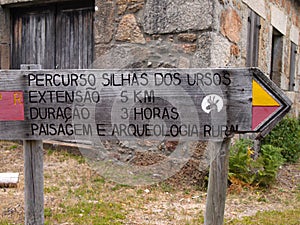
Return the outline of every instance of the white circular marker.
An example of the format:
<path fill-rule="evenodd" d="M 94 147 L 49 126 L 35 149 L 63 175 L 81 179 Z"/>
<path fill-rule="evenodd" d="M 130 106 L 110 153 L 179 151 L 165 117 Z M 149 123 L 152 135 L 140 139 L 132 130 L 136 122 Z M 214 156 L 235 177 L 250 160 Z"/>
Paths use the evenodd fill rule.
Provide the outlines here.
<path fill-rule="evenodd" d="M 206 96 L 203 100 L 201 105 L 204 112 L 208 114 L 213 111 L 215 111 L 219 112 L 223 109 L 224 103 L 223 99 L 218 95 L 214 94 L 213 94 Z"/>

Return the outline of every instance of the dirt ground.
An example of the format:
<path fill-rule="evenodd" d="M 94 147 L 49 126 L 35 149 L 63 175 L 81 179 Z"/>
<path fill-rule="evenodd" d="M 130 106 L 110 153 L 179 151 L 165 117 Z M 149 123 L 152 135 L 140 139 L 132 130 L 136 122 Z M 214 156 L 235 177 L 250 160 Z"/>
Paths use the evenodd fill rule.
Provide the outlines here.
<path fill-rule="evenodd" d="M 174 188 L 171 184 L 175 182 L 173 178 L 169 184 L 159 187 L 155 185 L 146 187 L 121 188 L 111 193 L 111 188 L 117 185 L 111 182 L 105 182 L 102 192 L 101 198 L 105 200 L 121 202 L 126 211 L 126 218 L 122 223 L 129 224 L 159 224 L 163 225 L 172 224 L 183 224 L 183 221 L 189 221 L 201 214 L 205 211 L 206 193 L 190 186 L 177 188 L 175 184 Z M 272 188 L 267 191 L 237 189 L 233 187 L 229 188 L 226 202 L 225 217 L 227 221 L 245 216 L 254 215 L 257 211 L 274 210 L 285 210 L 294 207 L 294 203 L 297 202 L 297 192 L 300 186 L 300 163 L 294 165 L 290 165 L 282 167 L 278 175 L 278 181 Z M 59 187 L 58 191 L 52 192 L 45 192 L 45 207 L 53 209 L 58 207 L 62 197 L 70 189 L 75 189 L 83 185 L 89 185 L 89 183 L 97 174 L 85 163 L 80 163 L 74 158 L 66 157 L 59 152 L 52 154 L 45 152 L 44 163 L 44 176 L 45 188 L 57 186 Z M 14 143 L 4 142 L 0 142 L 0 172 L 20 172 L 20 180 L 17 188 L 0 188 L 0 220 L 7 220 L 12 221 L 16 224 L 24 224 L 24 187 L 23 164 L 23 153 L 22 146 Z M 130 202 L 128 196 L 132 196 Z"/>

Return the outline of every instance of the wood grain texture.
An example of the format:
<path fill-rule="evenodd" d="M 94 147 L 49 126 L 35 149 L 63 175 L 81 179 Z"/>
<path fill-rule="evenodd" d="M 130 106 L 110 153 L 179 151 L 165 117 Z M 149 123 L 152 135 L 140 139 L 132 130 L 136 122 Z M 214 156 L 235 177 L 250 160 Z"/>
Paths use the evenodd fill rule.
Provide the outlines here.
<path fill-rule="evenodd" d="M 140 69 L 114 70 L 72 70 L 9 71 L 1 71 L 0 82 L 0 91 L 11 90 L 24 90 L 25 121 L 2 121 L 1 123 L 10 129 L 14 129 L 14 133 L 1 130 L 0 136 L 5 139 L 19 138 L 24 139 L 86 139 L 89 135 L 98 138 L 99 125 L 105 132 L 101 139 L 114 139 L 114 125 L 118 126 L 131 124 L 147 126 L 149 124 L 164 125 L 168 131 L 174 124 L 174 133 L 181 126 L 190 131 L 191 126 L 196 125 L 196 135 L 170 135 L 169 139 L 175 139 L 182 138 L 186 140 L 196 140 L 221 139 L 232 127 L 237 128 L 238 132 L 244 132 L 251 129 L 251 119 L 252 73 L 247 69 L 173 69 L 145 70 Z M 43 131 L 32 132 L 32 125 L 53 124 L 56 128 L 69 126 L 72 131 L 67 132 L 54 132 L 50 135 Z M 92 131 L 87 135 L 78 133 L 74 136 L 74 124 L 90 126 Z M 222 101 L 222 107 L 218 109 L 218 113 L 214 117 L 210 112 L 215 109 L 209 107 L 216 106 L 213 101 Z M 75 116 L 75 110 L 84 111 L 89 114 L 88 118 Z M 120 139 L 136 138 L 127 131 L 117 137 Z M 56 115 L 58 111 L 64 111 L 63 115 L 53 117 L 53 110 Z M 203 101 L 207 96 L 211 102 L 203 106 Z M 156 135 L 153 135 L 147 139 L 157 139 Z M 41 115 L 37 116 L 37 110 L 42 111 Z M 52 113 L 45 114 L 50 107 Z M 80 78 L 83 73 L 84 79 Z M 219 99 L 214 98 L 219 95 Z"/>
<path fill-rule="evenodd" d="M 88 68 L 93 62 L 93 11 L 93 1 L 82 1 L 71 5 L 66 3 L 50 4 L 45 7 L 25 7 L 17 8 L 12 10 L 12 67 L 14 69 L 19 69 L 21 64 L 41 64 L 43 68 L 48 69 L 60 68 L 61 69 L 70 68 L 68 69 Z"/>
<path fill-rule="evenodd" d="M 33 7 L 30 10 L 26 8 L 14 9 L 13 16 L 13 30 L 12 37 L 13 35 L 12 56 L 13 57 L 12 64 L 12 68 L 19 69 L 21 64 L 41 64 L 45 68 L 54 68 L 54 51 L 54 46 L 55 40 L 53 35 L 55 31 L 53 24 L 54 20 L 53 7 L 50 6 L 46 8 L 42 7 L 37 8 Z"/>
<path fill-rule="evenodd" d="M 42 141 L 32 140 L 28 140 L 23 142 L 24 154 L 24 180 L 25 186 L 24 184 L 25 194 L 25 225 L 40 225 L 44 224 L 44 186 L 43 163 L 43 146 Z"/>
<path fill-rule="evenodd" d="M 0 91 L 15 90 L 24 91 L 25 121 L 1 121 L 0 125 L 8 128 L 0 130 L 0 136 L 4 139 L 54 139 L 58 140 L 69 139 L 84 140 L 88 138 L 106 140 L 118 139 L 123 140 L 142 138 L 153 140 L 164 138 L 175 140 L 179 138 L 183 140 L 221 140 L 225 137 L 230 136 L 230 132 L 241 133 L 252 131 L 252 82 L 253 78 L 268 85 L 267 90 L 276 95 L 285 112 L 279 112 L 279 117 L 284 116 L 290 107 L 291 103 L 281 90 L 257 69 L 230 69 L 224 68 L 216 69 L 210 68 L 204 69 L 158 69 L 88 70 L 69 70 L 11 71 L 0 71 Z M 270 125 L 278 121 L 277 116 L 266 122 Z M 148 130 L 148 135 L 135 135 Z M 155 129 L 163 131 L 155 133 Z M 217 110 L 216 115 L 211 112 Z M 262 131 L 267 125 L 257 132 Z M 222 107 L 218 104 L 222 101 Z M 174 127 L 173 134 L 170 132 Z M 187 131 L 189 135 L 184 135 Z"/>
<path fill-rule="evenodd" d="M 228 178 L 229 153 L 230 139 L 228 138 L 223 141 L 217 142 L 213 142 L 209 143 L 209 147 L 210 147 L 209 151 L 211 155 L 210 164 L 209 179 L 207 195 L 205 216 L 205 220 L 204 225 L 224 225 L 224 215 L 226 195 Z"/>
<path fill-rule="evenodd" d="M 24 165 L 24 173 L 25 211 L 25 225 L 44 225 L 44 179 L 43 156 L 43 142 L 40 140 L 24 140 L 23 143 Z M 21 64 L 20 66 L 22 71 L 27 69 L 28 70 L 34 69 L 37 70 L 41 69 L 41 64 Z"/>
<path fill-rule="evenodd" d="M 87 5 L 92 4 L 88 2 L 86 3 L 81 3 L 84 5 L 73 6 L 72 10 L 69 5 L 63 5 L 59 7 L 57 12 L 56 27 L 56 53 L 55 51 L 56 59 L 56 68 L 61 69 L 77 69 L 88 68 L 92 64 L 93 60 L 93 42 L 94 44 L 93 35 L 93 8 Z"/>

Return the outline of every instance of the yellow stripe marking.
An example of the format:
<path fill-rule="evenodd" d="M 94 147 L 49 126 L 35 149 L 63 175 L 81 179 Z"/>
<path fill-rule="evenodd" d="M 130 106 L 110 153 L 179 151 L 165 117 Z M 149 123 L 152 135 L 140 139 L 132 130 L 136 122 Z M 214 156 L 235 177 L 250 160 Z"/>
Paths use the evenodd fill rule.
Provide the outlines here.
<path fill-rule="evenodd" d="M 265 89 L 254 80 L 253 81 L 252 83 L 253 85 L 252 93 L 253 97 L 253 101 L 252 105 L 255 106 L 280 106 L 280 105 Z"/>

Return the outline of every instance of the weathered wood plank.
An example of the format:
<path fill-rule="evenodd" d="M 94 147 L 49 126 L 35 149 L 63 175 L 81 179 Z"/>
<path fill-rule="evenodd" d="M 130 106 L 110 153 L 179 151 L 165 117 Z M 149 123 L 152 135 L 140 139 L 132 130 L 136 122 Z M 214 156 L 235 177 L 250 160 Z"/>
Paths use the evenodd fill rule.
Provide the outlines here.
<path fill-rule="evenodd" d="M 82 69 L 84 68 L 83 65 L 83 54 L 84 56 L 83 47 L 84 43 L 83 42 L 84 33 L 82 32 L 79 32 L 79 36 L 78 37 L 80 41 L 79 40 L 78 52 L 79 50 L 78 55 L 79 56 L 78 59 L 79 59 L 78 68 Z M 83 30 L 83 17 L 81 16 L 79 16 L 78 21 L 78 27 L 79 27 L 81 31 Z"/>
<path fill-rule="evenodd" d="M 151 140 L 156 140 L 162 138 L 177 140 L 179 138 L 186 140 L 221 140 L 233 133 L 251 132 L 253 127 L 252 112 L 252 79 L 267 85 L 266 90 L 276 96 L 276 100 L 281 104 L 279 111 L 267 118 L 266 122 L 254 128 L 256 132 L 261 132 L 276 123 L 289 110 L 291 103 L 281 90 L 256 69 L 158 69 L 154 70 L 146 69 L 124 69 L 122 70 L 79 70 L 7 71 L 1 71 L 0 84 L 0 93 L 5 91 L 18 92 L 23 91 L 24 103 L 17 101 L 13 104 L 24 104 L 25 121 L 0 121 L 0 125 L 8 127 L 12 132 L 2 129 L 0 137 L 10 139 L 16 138 L 23 139 L 84 139 L 88 138 L 108 140 L 117 138 L 121 140 L 144 138 Z M 211 113 L 217 111 L 216 115 Z"/>
<path fill-rule="evenodd" d="M 71 20 L 70 22 L 71 18 L 68 15 L 64 14 L 65 22 L 65 39 L 64 54 L 65 58 L 64 63 L 64 67 L 65 69 L 70 68 L 70 64 L 71 58 L 74 56 L 71 56 L 70 52 L 71 32 L 70 34 Z"/>
<path fill-rule="evenodd" d="M 44 63 L 44 69 L 52 69 L 56 68 L 56 61 L 55 57 L 56 49 L 55 43 L 59 42 L 59 40 L 55 40 L 56 29 L 55 24 L 55 17 L 53 13 L 50 12 L 54 10 L 54 7 L 50 7 L 52 8 L 48 8 L 48 10 L 46 14 L 46 19 L 45 23 L 46 33 L 44 34 L 45 38 L 45 43 L 42 44 L 45 45 L 45 49 L 44 52 L 45 56 L 44 58 L 46 59 Z"/>
<path fill-rule="evenodd" d="M 28 141 L 29 140 L 23 142 L 24 148 L 24 176 L 25 188 L 24 186 L 25 192 L 25 225 L 40 225 L 44 224 L 44 187 L 43 164 L 43 147 L 42 141 L 38 141 L 34 140 Z"/>
<path fill-rule="evenodd" d="M 14 26 L 12 49 L 12 55 L 13 61 L 12 68 L 16 69 L 20 68 L 20 64 L 39 63 L 45 68 L 52 69 L 54 68 L 54 54 L 55 50 L 54 45 L 55 40 L 54 36 L 55 26 L 53 26 L 54 20 L 54 15 L 49 12 L 54 8 L 50 6 L 46 8 L 42 7 L 36 8 L 36 7 L 20 9 L 13 9 L 13 28 Z"/>
<path fill-rule="evenodd" d="M 243 132 L 251 130 L 252 90 L 252 82 L 253 72 L 248 69 L 188 69 L 130 70 L 77 70 L 9 71 L 1 71 L 0 84 L 0 91 L 13 90 L 24 90 L 25 121 L 2 121 L 0 124 L 11 128 L 14 132 L 5 132 L 0 130 L 0 137 L 10 139 L 16 138 L 27 139 L 85 139 L 90 137 L 96 139 L 112 139 L 116 138 L 125 139 L 135 139 L 137 135 L 131 135 L 132 129 L 142 132 L 149 123 L 154 125 L 148 139 L 166 138 L 173 139 L 197 140 L 222 139 L 226 136 L 230 135 L 230 131 Z M 49 126 L 64 130 L 58 134 Z M 190 133 L 186 135 L 175 134 L 183 130 Z M 217 116 L 212 116 L 211 110 L 218 110 Z M 74 125 L 78 125 L 76 130 L 80 132 L 75 134 Z M 67 127 L 71 128 L 71 132 L 66 132 Z M 167 129 L 167 131 L 157 131 L 157 129 Z M 152 134 L 156 130 L 159 135 Z M 122 131 L 125 125 L 125 133 Z M 84 133 L 84 129 L 89 131 Z"/>
<path fill-rule="evenodd" d="M 24 173 L 25 211 L 25 225 L 44 225 L 44 183 L 43 160 L 43 142 L 40 140 L 24 140 L 23 143 L 24 165 Z M 29 69 L 34 69 L 36 70 L 41 68 L 41 65 L 35 64 L 21 64 L 21 70 Z"/>
<path fill-rule="evenodd" d="M 61 68 L 62 46 L 63 45 L 62 40 L 62 31 L 61 33 L 62 28 L 61 23 L 61 14 L 59 13 L 57 13 L 55 23 L 56 30 L 55 37 L 55 47 L 56 53 L 54 57 L 55 59 L 55 69 L 59 69 Z"/>
<path fill-rule="evenodd" d="M 76 13 L 71 13 L 70 20 L 70 58 L 71 56 L 70 61 L 69 69 L 70 68 L 74 69 L 79 67 L 76 66 L 75 68 L 76 63 L 75 65 L 76 60 L 75 62 L 75 60 L 78 56 L 75 54 L 76 48 L 75 44 L 76 36 L 74 32 L 74 16 L 75 18 L 74 14 Z"/>
<path fill-rule="evenodd" d="M 79 35 L 81 32 L 79 25 L 79 16 L 74 16 L 74 21 L 73 25 L 74 33 L 74 56 L 75 56 L 72 61 L 73 63 L 72 68 L 80 68 L 79 59 L 80 58 L 79 55 L 79 43 L 82 41 L 79 39 Z"/>
<path fill-rule="evenodd" d="M 94 60 L 94 33 L 93 26 L 94 22 L 93 17 L 93 11 L 89 10 L 86 12 L 87 16 L 86 15 L 88 22 L 88 34 L 90 35 L 87 35 L 88 39 L 88 43 L 87 54 L 88 59 L 87 68 L 90 68 Z"/>
<path fill-rule="evenodd" d="M 223 225 L 224 219 L 225 202 L 226 196 L 228 177 L 229 150 L 230 142 L 230 138 L 228 138 L 223 141 L 217 142 L 213 142 L 209 143 L 209 151 L 211 156 L 209 176 L 209 182 L 208 187 L 206 204 L 205 221 L 204 225 Z"/>
<path fill-rule="evenodd" d="M 17 187 L 17 185 L 19 182 L 19 173 L 0 173 L 0 186 L 1 188 L 8 187 Z"/>
<path fill-rule="evenodd" d="M 87 14 L 83 12 L 81 12 L 80 15 L 81 15 L 83 19 L 82 22 L 83 22 L 82 25 L 83 35 L 82 39 L 83 47 L 82 45 L 83 50 L 82 61 L 83 59 L 82 63 L 83 63 L 81 68 L 88 68 L 88 62 L 87 58 L 88 52 L 87 45 L 88 35 L 85 34 L 89 34 L 88 31 L 88 26 L 89 26 L 86 16 Z"/>

